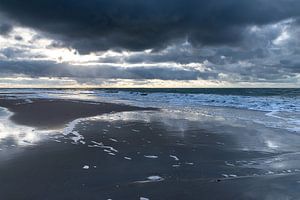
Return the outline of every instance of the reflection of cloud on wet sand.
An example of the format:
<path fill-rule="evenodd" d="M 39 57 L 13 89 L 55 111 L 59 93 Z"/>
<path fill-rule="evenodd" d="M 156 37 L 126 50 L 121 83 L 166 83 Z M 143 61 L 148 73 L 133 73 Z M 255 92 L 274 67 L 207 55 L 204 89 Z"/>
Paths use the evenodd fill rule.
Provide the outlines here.
<path fill-rule="evenodd" d="M 208 134 L 219 135 L 224 137 L 231 138 L 231 148 L 238 148 L 248 152 L 253 150 L 258 151 L 275 152 L 284 150 L 288 151 L 292 151 L 299 148 L 299 144 L 297 142 L 298 136 L 287 131 L 283 132 L 283 131 L 263 126 L 263 125 L 254 121 L 244 120 L 245 115 L 251 116 L 255 119 L 260 119 L 263 121 L 265 117 L 264 113 L 253 111 L 248 111 L 247 113 L 238 109 L 231 109 L 209 108 L 210 112 L 207 109 L 202 112 L 178 111 L 164 110 L 160 112 L 147 111 L 145 112 L 125 112 L 112 114 L 108 114 L 79 120 L 78 123 L 84 121 L 106 121 L 112 123 L 117 121 L 130 122 L 140 122 L 149 124 L 154 123 L 161 123 L 167 131 L 167 133 L 180 138 L 184 138 L 187 133 L 190 129 L 197 130 L 197 134 Z M 74 122 L 69 125 L 72 125 L 72 130 L 75 126 Z M 219 117 L 221 116 L 227 116 L 225 117 Z"/>
<path fill-rule="evenodd" d="M 8 146 L 20 145 L 21 146 L 31 145 L 34 144 L 42 139 L 44 133 L 49 132 L 47 131 L 38 131 L 31 127 L 24 126 L 18 125 L 9 120 L 10 116 L 11 117 L 12 113 L 8 111 L 8 110 L 4 108 L 0 108 L 0 145 L 1 143 Z"/>

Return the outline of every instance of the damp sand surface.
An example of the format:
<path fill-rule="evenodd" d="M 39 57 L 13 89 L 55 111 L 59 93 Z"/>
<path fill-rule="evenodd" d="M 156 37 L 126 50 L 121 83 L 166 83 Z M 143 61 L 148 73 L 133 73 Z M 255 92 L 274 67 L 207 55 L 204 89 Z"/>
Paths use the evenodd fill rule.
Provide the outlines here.
<path fill-rule="evenodd" d="M 241 127 L 236 124 L 228 125 L 222 125 L 215 122 L 206 122 L 170 116 L 172 114 L 162 114 L 162 111 L 110 104 L 86 104 L 86 102 L 77 102 L 61 100 L 54 101 L 40 100 L 33 103 L 21 104 L 15 100 L 11 102 L 0 102 L 0 104 L 13 112 L 12 119 L 15 123 L 44 129 L 63 126 L 74 119 L 103 114 L 104 118 L 80 120 L 69 133 L 54 135 L 33 145 L 23 147 L 4 145 L 0 141 L 0 189 L 1 199 L 104 199 L 118 199 L 122 200 L 141 199 L 236 199 L 300 199 L 300 149 L 298 145 L 300 136 L 258 126 Z M 51 121 L 52 117 L 56 117 L 60 115 L 64 115 L 57 121 Z"/>
<path fill-rule="evenodd" d="M 10 109 L 8 110 L 14 113 L 11 119 L 18 124 L 23 125 L 36 127 L 40 129 L 62 128 L 68 123 L 76 119 L 81 118 L 94 116 L 102 114 L 109 113 L 125 111 L 148 110 L 154 110 L 154 108 L 142 108 L 138 107 L 119 104 L 102 103 L 100 102 L 63 100 L 53 99 L 36 99 L 28 101 L 28 100 L 17 99 L 13 100 L 9 99 L 0 99 L 0 107 L 4 107 Z"/>

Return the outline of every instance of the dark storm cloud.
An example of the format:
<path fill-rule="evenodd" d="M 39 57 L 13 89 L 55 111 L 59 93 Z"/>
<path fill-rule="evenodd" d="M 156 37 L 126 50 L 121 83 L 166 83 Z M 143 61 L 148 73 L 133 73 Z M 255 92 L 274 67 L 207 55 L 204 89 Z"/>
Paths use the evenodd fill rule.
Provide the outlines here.
<path fill-rule="evenodd" d="M 23 37 L 18 35 L 16 37 L 15 35 L 15 40 L 19 41 L 23 40 Z"/>
<path fill-rule="evenodd" d="M 77 79 L 88 78 L 92 79 L 96 78 L 113 79 L 150 79 L 173 80 L 196 80 L 199 78 L 204 79 L 217 78 L 218 74 L 211 72 L 202 72 L 192 69 L 183 69 L 168 67 L 161 67 L 157 66 L 151 67 L 146 67 L 142 66 L 125 68 L 126 67 L 119 67 L 110 65 L 94 66 L 77 66 L 65 64 L 58 64 L 54 62 L 48 61 L 8 61 L 0 60 L 0 76 L 24 75 L 32 77 L 53 77 L 60 78 L 65 77 Z"/>
<path fill-rule="evenodd" d="M 300 0 L 294 0 L 192 0 L 62 0 L 32 0 L 28 1 L 14 0 L 0 0 L 0 7 L 1 11 L 21 24 L 44 31 L 61 40 L 66 45 L 72 46 L 82 52 L 86 52 L 110 49 L 119 49 L 140 50 L 152 48 L 159 49 L 164 47 L 175 41 L 183 39 L 188 39 L 194 46 L 201 45 L 233 45 L 238 43 L 242 39 L 245 28 L 249 25 L 262 25 L 290 18 L 298 18 L 300 14 Z"/>
<path fill-rule="evenodd" d="M 0 35 L 4 35 L 4 36 L 9 34 L 13 29 L 13 26 L 9 24 L 5 23 L 1 24 L 0 25 Z"/>

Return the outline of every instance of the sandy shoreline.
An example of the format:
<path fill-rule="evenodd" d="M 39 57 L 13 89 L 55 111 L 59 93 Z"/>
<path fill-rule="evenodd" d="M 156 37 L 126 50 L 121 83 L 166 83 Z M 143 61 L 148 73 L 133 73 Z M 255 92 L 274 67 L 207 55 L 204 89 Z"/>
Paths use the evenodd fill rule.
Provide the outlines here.
<path fill-rule="evenodd" d="M 72 130 L 65 134 L 59 133 L 50 135 L 27 146 L 19 146 L 13 142 L 13 137 L 1 137 L 0 144 L 0 193 L 2 199 L 26 199 L 37 200 L 44 199 L 48 200 L 56 199 L 123 200 L 140 199 L 161 200 L 186 199 L 190 200 L 207 199 L 254 199 L 270 199 L 274 200 L 289 199 L 295 199 L 299 198 L 300 171 L 299 136 L 262 126 L 250 124 L 240 124 L 236 121 L 231 124 L 223 124 L 218 121 L 207 121 L 191 114 L 114 104 L 64 100 L 35 99 L 31 102 L 22 100 L 5 100 L 1 99 L 0 105 L 15 113 L 11 119 L 18 124 L 36 127 L 45 130 L 63 126 L 74 119 L 87 117 L 86 120 L 78 121 Z M 9 127 L 6 131 L 12 132 L 16 129 Z M 95 115 L 99 115 L 96 119 L 88 118 Z M 237 109 L 230 112 L 239 112 Z"/>
<path fill-rule="evenodd" d="M 4 107 L 15 114 L 11 115 L 11 120 L 18 124 L 23 125 L 35 127 L 41 129 L 46 129 L 61 128 L 68 123 L 76 119 L 94 116 L 109 113 L 127 111 L 150 110 L 156 110 L 153 108 L 144 108 L 125 105 L 84 101 L 79 101 L 51 99 L 38 99 L 30 100 L 30 102 L 20 99 L 15 100 L 9 99 L 0 99 L 0 107 Z"/>

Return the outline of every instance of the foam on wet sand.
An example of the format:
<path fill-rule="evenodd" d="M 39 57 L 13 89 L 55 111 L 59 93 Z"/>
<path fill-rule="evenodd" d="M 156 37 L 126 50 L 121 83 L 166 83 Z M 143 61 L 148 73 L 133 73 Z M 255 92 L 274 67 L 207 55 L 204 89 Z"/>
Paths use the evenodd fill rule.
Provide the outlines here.
<path fill-rule="evenodd" d="M 231 125 L 219 119 L 215 121 L 187 113 L 179 113 L 171 111 L 151 111 L 133 111 L 83 117 L 81 116 L 66 123 L 66 127 L 48 126 L 26 127 L 23 132 L 30 132 L 47 131 L 46 127 L 55 127 L 42 142 L 35 140 L 33 148 L 25 148 L 19 155 L 13 154 L 6 162 L 7 150 L 6 145 L 13 149 L 20 149 L 13 143 L 1 144 L 0 159 L 1 159 L 0 170 L 0 180 L 6 180 L 0 190 L 2 197 L 7 200 L 13 195 L 18 199 L 23 198 L 37 199 L 44 196 L 54 199 L 96 199 L 100 197 L 104 199 L 145 199 L 198 199 L 200 195 L 205 199 L 221 199 L 246 198 L 250 196 L 254 199 L 295 199 L 299 197 L 300 163 L 299 148 L 299 135 L 289 133 L 258 125 L 254 126 L 251 122 L 235 121 Z M 16 194 L 12 188 L 20 188 L 20 193 Z M 30 198 L 30 191 L 35 191 L 36 196 Z M 35 105 L 34 100 L 26 102 Z M 24 107 L 25 103 L 17 106 Z"/>

